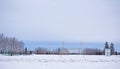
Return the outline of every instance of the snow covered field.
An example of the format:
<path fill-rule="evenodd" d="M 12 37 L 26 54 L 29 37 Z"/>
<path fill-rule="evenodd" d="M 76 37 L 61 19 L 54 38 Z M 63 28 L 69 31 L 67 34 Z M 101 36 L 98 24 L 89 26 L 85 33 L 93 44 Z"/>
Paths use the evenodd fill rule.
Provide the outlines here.
<path fill-rule="evenodd" d="M 0 55 L 0 69 L 120 69 L 120 55 L 115 56 L 111 56 L 97 55 L 28 55 L 24 56 L 26 55 L 22 56 L 23 55 L 15 56 L 10 56 Z"/>

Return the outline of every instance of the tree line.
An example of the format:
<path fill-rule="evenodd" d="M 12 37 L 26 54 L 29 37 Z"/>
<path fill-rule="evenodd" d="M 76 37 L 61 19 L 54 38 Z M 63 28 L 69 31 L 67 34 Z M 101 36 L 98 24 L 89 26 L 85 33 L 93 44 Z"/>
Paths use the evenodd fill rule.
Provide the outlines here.
<path fill-rule="evenodd" d="M 8 37 L 3 34 L 0 34 L 0 53 L 2 54 L 6 54 L 4 53 L 8 54 L 12 54 L 11 55 L 16 53 L 20 53 L 23 52 L 24 48 L 24 43 L 22 41 L 18 41 L 15 37 Z"/>
<path fill-rule="evenodd" d="M 68 48 L 60 48 L 53 50 L 51 50 L 51 51 L 46 48 L 40 48 L 40 47 L 35 49 L 34 53 L 37 54 L 76 54 L 89 55 L 105 55 L 105 49 L 110 49 L 110 54 L 113 55 L 118 55 L 119 54 L 120 56 L 120 52 L 115 51 L 114 44 L 111 42 L 109 46 L 108 42 L 105 42 L 104 48 L 103 49 L 91 48 L 86 48 L 82 50 L 80 48 L 81 52 L 78 52 L 70 53 Z"/>
<path fill-rule="evenodd" d="M 95 48 L 97 49 L 91 48 L 86 48 L 82 50 L 80 49 L 81 50 L 76 49 L 77 52 L 70 52 L 68 48 L 59 48 L 52 50 L 48 50 L 47 48 L 43 48 L 39 47 L 34 50 L 29 50 L 26 48 L 24 48 L 24 43 L 21 41 L 20 41 L 14 37 L 8 37 L 3 35 L 5 34 L 0 34 L 0 54 L 6 54 L 10 55 L 17 54 L 22 54 L 26 55 L 33 54 L 56 54 L 57 55 L 64 54 L 68 55 L 66 54 L 73 54 L 78 55 L 76 54 L 89 55 L 105 55 L 105 49 L 110 49 L 111 52 L 110 53 L 111 55 L 115 55 L 120 54 L 120 53 L 116 52 L 114 46 L 113 42 L 112 44 L 111 42 L 109 46 L 108 42 L 105 42 L 105 44 L 103 50 L 99 49 Z"/>

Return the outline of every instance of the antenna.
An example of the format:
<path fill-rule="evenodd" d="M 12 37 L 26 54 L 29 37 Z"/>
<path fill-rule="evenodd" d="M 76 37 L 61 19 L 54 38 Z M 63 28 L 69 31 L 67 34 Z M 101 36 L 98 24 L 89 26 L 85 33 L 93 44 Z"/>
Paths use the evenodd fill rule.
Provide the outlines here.
<path fill-rule="evenodd" d="M 81 54 L 83 55 L 84 62 L 85 60 L 86 62 L 85 54 L 83 52 L 82 54 L 83 50 L 83 43 L 81 39 Z"/>
<path fill-rule="evenodd" d="M 63 42 L 63 49 L 64 47 L 64 40 Z"/>
<path fill-rule="evenodd" d="M 82 53 L 82 39 L 80 43 L 81 49 L 81 55 Z"/>

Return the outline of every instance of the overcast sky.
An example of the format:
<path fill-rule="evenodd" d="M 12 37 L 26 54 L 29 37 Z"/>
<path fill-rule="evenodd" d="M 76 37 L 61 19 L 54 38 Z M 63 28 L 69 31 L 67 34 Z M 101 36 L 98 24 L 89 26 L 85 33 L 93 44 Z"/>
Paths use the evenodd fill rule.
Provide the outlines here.
<path fill-rule="evenodd" d="M 79 41 L 98 42 L 102 42 L 109 41 L 116 42 L 120 41 L 120 0 L 0 0 L 0 33 L 3 33 L 8 36 L 14 36 L 21 40 L 27 40 L 38 41 L 36 40 L 43 41 L 76 41 L 74 42 Z"/>

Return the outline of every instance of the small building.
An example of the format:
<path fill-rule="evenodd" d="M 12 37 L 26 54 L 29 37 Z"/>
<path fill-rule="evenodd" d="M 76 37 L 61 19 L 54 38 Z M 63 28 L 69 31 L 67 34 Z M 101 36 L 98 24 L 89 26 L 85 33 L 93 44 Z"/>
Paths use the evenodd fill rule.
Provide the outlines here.
<path fill-rule="evenodd" d="M 110 48 L 106 48 L 105 50 L 105 54 L 106 56 L 110 56 L 111 54 L 111 49 Z"/>
<path fill-rule="evenodd" d="M 111 49 L 108 44 L 108 42 L 106 42 L 105 45 L 104 51 L 104 55 L 109 56 L 111 55 Z"/>

